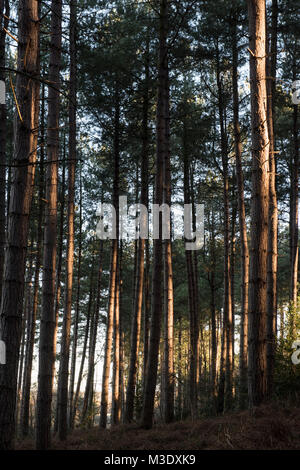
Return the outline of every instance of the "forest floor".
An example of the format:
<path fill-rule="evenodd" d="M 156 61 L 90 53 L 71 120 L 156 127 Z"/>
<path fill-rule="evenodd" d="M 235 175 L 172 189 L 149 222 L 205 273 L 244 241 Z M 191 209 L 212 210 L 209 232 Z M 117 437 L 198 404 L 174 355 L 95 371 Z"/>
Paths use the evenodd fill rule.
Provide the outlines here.
<path fill-rule="evenodd" d="M 107 430 L 101 430 L 97 427 L 86 430 L 77 428 L 63 443 L 54 438 L 51 449 L 72 450 L 213 450 L 226 449 L 230 450 L 287 449 L 300 449 L 300 407 L 285 407 L 278 405 L 265 405 L 256 409 L 252 416 L 248 411 L 236 412 L 217 417 L 198 420 L 194 422 L 188 421 L 181 421 L 166 425 L 156 425 L 150 430 L 145 430 L 135 425 L 120 425 Z M 17 450 L 27 450 L 34 449 L 34 442 L 30 439 L 18 443 Z"/>

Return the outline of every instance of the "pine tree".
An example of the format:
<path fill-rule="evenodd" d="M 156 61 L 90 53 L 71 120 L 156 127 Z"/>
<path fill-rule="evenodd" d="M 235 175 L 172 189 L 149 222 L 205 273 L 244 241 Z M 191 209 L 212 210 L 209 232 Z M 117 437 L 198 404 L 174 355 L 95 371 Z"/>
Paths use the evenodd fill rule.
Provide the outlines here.
<path fill-rule="evenodd" d="M 49 82 L 54 85 L 48 87 L 48 112 L 47 135 L 47 159 L 46 182 L 46 192 L 45 197 L 46 201 L 45 214 L 43 269 L 42 310 L 40 328 L 39 355 L 39 373 L 37 402 L 36 445 L 37 449 L 48 449 L 51 443 L 51 411 L 54 361 L 55 305 L 55 290 L 57 226 L 57 189 L 59 149 L 59 130 L 60 78 L 59 74 L 61 62 L 61 47 L 62 33 L 61 29 L 62 5 L 61 0 L 53 0 L 52 4 L 49 73 Z"/>
<path fill-rule="evenodd" d="M 260 404 L 266 396 L 266 340 L 267 302 L 267 250 L 268 228 L 269 190 L 269 141 L 266 112 L 267 108 L 266 73 L 266 6 L 264 0 L 248 1 L 249 29 L 250 76 L 251 94 L 251 125 L 252 147 L 252 190 L 251 213 L 251 238 L 250 261 L 249 298 L 249 351 L 248 355 L 249 399 L 249 406 L 252 407 Z"/>
<path fill-rule="evenodd" d="M 15 97 L 17 112 L 15 117 L 13 166 L 10 191 L 7 234 L 7 249 L 5 255 L 3 285 L 0 314 L 1 320 L 0 335 L 6 346 L 6 364 L 1 366 L 0 373 L 0 449 L 10 449 L 13 445 L 15 426 L 15 414 L 17 386 L 17 376 L 19 353 L 22 329 L 22 312 L 24 289 L 24 281 L 30 207 L 31 203 L 36 159 L 39 100 L 39 82 L 37 78 L 39 74 L 39 34 L 38 5 L 35 0 L 20 0 L 18 11 L 19 24 L 18 39 L 18 70 Z"/>

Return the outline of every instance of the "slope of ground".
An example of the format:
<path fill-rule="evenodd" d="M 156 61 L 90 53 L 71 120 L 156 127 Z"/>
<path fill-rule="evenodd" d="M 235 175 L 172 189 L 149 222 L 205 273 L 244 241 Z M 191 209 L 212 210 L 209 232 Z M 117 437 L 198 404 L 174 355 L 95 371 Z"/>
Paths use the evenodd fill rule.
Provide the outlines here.
<path fill-rule="evenodd" d="M 233 413 L 214 418 L 204 419 L 194 422 L 186 421 L 178 422 L 168 425 L 157 425 L 151 430 L 144 430 L 135 425 L 121 425 L 109 430 L 101 430 L 94 428 L 87 430 L 75 430 L 63 444 L 54 438 L 52 449 L 85 450 L 201 450 L 226 449 L 230 450 L 287 449 L 300 449 L 300 408 L 285 408 L 281 406 L 269 405 L 257 408 L 252 416 L 247 411 Z M 18 449 L 34 449 L 34 443 L 30 439 L 18 443 Z"/>

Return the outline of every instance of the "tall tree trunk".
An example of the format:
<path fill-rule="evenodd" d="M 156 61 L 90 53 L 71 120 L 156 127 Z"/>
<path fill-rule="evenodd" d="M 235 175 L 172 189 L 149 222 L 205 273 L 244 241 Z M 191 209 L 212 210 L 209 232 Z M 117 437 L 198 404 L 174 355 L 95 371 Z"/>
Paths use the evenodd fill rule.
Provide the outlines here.
<path fill-rule="evenodd" d="M 217 385 L 216 378 L 217 356 L 217 336 L 216 313 L 215 291 L 216 289 L 215 275 L 216 269 L 216 258 L 215 235 L 215 228 L 214 213 L 212 210 L 211 215 L 211 223 L 210 227 L 211 245 L 210 249 L 211 251 L 211 270 L 210 281 L 211 303 L 211 380 L 212 398 L 215 412 L 217 408 Z"/>
<path fill-rule="evenodd" d="M 235 183 L 235 173 L 233 170 L 232 181 L 232 209 L 231 230 L 230 253 L 230 266 L 231 288 L 231 292 L 232 314 L 232 373 L 234 376 L 235 364 L 235 339 L 234 335 L 235 329 L 235 270 L 236 248 L 236 227 L 237 207 L 235 199 L 236 186 Z"/>
<path fill-rule="evenodd" d="M 23 392 L 21 406 L 21 435 L 24 437 L 28 435 L 29 429 L 30 398 L 31 386 L 31 379 L 33 360 L 33 354 L 35 338 L 36 322 L 38 304 L 42 249 L 43 233 L 43 225 L 44 202 L 43 198 L 44 194 L 44 125 L 45 107 L 44 84 L 42 90 L 41 117 L 41 133 L 40 165 L 39 172 L 38 211 L 37 240 L 37 247 L 36 262 L 34 279 L 33 300 L 33 305 L 29 320 L 29 332 L 27 340 L 24 374 Z"/>
<path fill-rule="evenodd" d="M 267 251 L 268 229 L 269 191 L 269 144 L 267 120 L 266 61 L 266 11 L 265 0 L 248 0 L 249 32 L 251 103 L 252 164 L 252 190 L 251 213 L 251 240 L 250 263 L 249 308 L 249 337 L 248 370 L 249 404 L 250 408 L 260 404 L 266 396 L 266 332 L 267 310 Z"/>
<path fill-rule="evenodd" d="M 145 278 L 144 283 L 144 334 L 143 339 L 144 339 L 143 362 L 143 390 L 145 389 L 146 379 L 146 374 L 148 357 L 149 345 L 149 338 L 150 316 L 151 307 L 150 284 L 150 259 L 149 244 L 149 240 L 146 240 L 145 255 L 145 269 L 144 274 Z"/>
<path fill-rule="evenodd" d="M 90 397 L 92 392 L 95 366 L 95 355 L 97 339 L 97 335 L 99 320 L 100 306 L 101 292 L 101 288 L 103 265 L 103 240 L 100 240 L 99 255 L 98 273 L 97 284 L 96 299 L 94 315 L 92 324 L 91 329 L 90 340 L 88 372 L 86 381 L 86 385 L 81 418 L 82 423 L 86 419 L 86 415 L 89 410 L 88 407 Z"/>
<path fill-rule="evenodd" d="M 118 257 L 118 261 L 116 281 L 115 313 L 114 318 L 114 333 L 113 337 L 114 343 L 113 371 L 112 396 L 112 424 L 116 425 L 120 423 L 121 415 L 121 407 L 120 384 L 120 364 L 121 342 L 120 315 L 120 251 Z"/>
<path fill-rule="evenodd" d="M 125 407 L 125 389 L 124 385 L 125 381 L 125 374 L 124 357 L 125 359 L 124 344 L 125 340 L 124 337 L 124 333 L 123 302 L 123 244 L 121 238 L 120 242 L 119 253 L 119 299 L 120 321 L 120 355 L 119 378 L 119 384 L 120 406 L 120 420 L 124 423 Z"/>
<path fill-rule="evenodd" d="M 57 247 L 58 252 L 57 255 L 56 278 L 55 295 L 55 306 L 54 310 L 55 314 L 55 319 L 53 343 L 53 356 L 54 356 L 52 381 L 54 382 L 56 367 L 57 336 L 58 332 L 59 315 L 61 298 L 61 291 L 62 289 L 61 282 L 63 258 L 64 244 L 64 229 L 65 209 L 66 169 L 66 133 L 64 133 L 63 148 L 63 158 L 62 179 L 59 192 L 59 205 L 60 209 L 59 214 L 59 233 Z M 54 427 L 53 431 L 55 435 L 58 430 L 58 401 L 59 379 L 59 373 L 55 375 L 58 377 L 57 383 L 56 404 Z"/>
<path fill-rule="evenodd" d="M 94 295 L 93 281 L 94 273 L 94 260 L 91 269 L 90 285 L 88 305 L 86 319 L 85 331 L 83 347 L 78 375 L 76 390 L 73 403 L 73 420 L 75 424 L 75 420 L 80 390 L 83 374 L 85 360 L 89 334 L 90 330 L 91 317 L 92 307 Z"/>
<path fill-rule="evenodd" d="M 169 227 L 170 237 L 164 240 L 163 244 L 164 280 L 164 342 L 163 385 L 162 392 L 164 408 L 163 413 L 164 422 L 169 423 L 174 420 L 174 390 L 175 386 L 174 379 L 174 304 L 173 281 L 171 231 L 171 220 L 169 220 Z M 165 109 L 165 119 L 166 123 L 165 130 L 165 148 L 163 162 L 163 202 L 169 207 L 171 207 L 171 176 L 170 153 L 170 123 L 169 100 L 168 54 L 168 49 L 166 46 L 165 53 L 165 62 L 166 74 L 164 83 L 165 93 L 164 105 Z M 168 18 L 166 15 L 165 26 L 166 41 L 167 40 L 168 30 Z"/>
<path fill-rule="evenodd" d="M 93 308 L 91 307 L 90 329 L 89 334 L 89 342 L 88 351 L 89 349 L 88 358 L 88 367 L 87 376 L 84 395 L 83 397 L 83 401 L 80 420 L 82 425 L 89 425 L 90 421 L 90 412 L 89 405 L 91 400 L 91 396 L 93 393 L 93 387 L 94 365 L 93 344 L 93 340 L 95 329 L 95 322 L 96 306 L 94 301 L 93 304 Z M 96 289 L 93 286 L 93 297 L 95 297 L 95 293 Z"/>
<path fill-rule="evenodd" d="M 231 288 L 230 265 L 230 260 L 229 237 L 230 231 L 229 208 L 229 186 L 228 163 L 228 149 L 224 115 L 226 111 L 225 109 L 223 91 L 220 72 L 219 53 L 219 46 L 217 43 L 217 70 L 218 102 L 219 118 L 220 122 L 221 138 L 222 169 L 223 177 L 223 189 L 224 211 L 224 326 L 226 333 L 225 337 L 226 343 L 226 356 L 225 379 L 225 392 L 224 403 L 225 409 L 230 409 L 232 405 L 233 370 L 232 369 L 233 364 L 232 349 L 233 338 L 232 323 L 232 307 Z"/>
<path fill-rule="evenodd" d="M 137 268 L 137 275 L 135 289 L 135 301 L 134 301 L 131 330 L 131 342 L 130 359 L 126 397 L 125 422 L 131 422 L 133 418 L 134 404 L 134 397 L 136 382 L 136 376 L 138 355 L 140 342 L 141 328 L 142 307 L 144 283 L 144 268 L 145 246 L 145 239 L 141 238 L 138 241 Z M 145 70 L 145 80 L 143 98 L 142 140 L 141 184 L 141 204 L 148 208 L 148 161 L 149 133 L 148 128 L 149 86 L 149 42 L 147 39 L 147 44 Z M 147 331 L 147 325 L 145 321 L 146 327 Z M 145 310 L 147 308 L 145 304 Z"/>
<path fill-rule="evenodd" d="M 6 226 L 6 197 L 5 193 L 6 183 L 5 179 L 6 175 L 5 165 L 6 161 L 6 104 L 0 104 L 0 306 L 1 304 L 2 286 L 4 267 L 5 248 L 6 238 L 5 228 Z M 0 3 L 0 81 L 5 82 L 5 75 L 4 70 L 5 64 L 5 44 L 6 32 L 8 25 L 10 12 L 9 1 L 7 0 L 1 0 Z"/>
<path fill-rule="evenodd" d="M 220 357 L 219 380 L 218 387 L 217 408 L 217 412 L 221 414 L 224 410 L 224 405 L 225 383 L 225 377 L 226 355 L 226 331 L 224 317 L 224 311 L 223 314 L 223 322 L 220 314 L 220 330 L 222 331 L 221 336 L 221 344 Z"/>
<path fill-rule="evenodd" d="M 183 387 L 182 360 L 182 317 L 180 314 L 178 321 L 178 355 L 177 360 L 178 364 L 177 369 L 178 378 L 177 399 L 177 419 L 181 420 L 182 419 L 182 415 L 183 393 Z"/>
<path fill-rule="evenodd" d="M 73 277 L 74 247 L 74 208 L 75 186 L 76 145 L 76 12 L 77 4 L 76 0 L 72 0 L 70 4 L 70 71 L 69 94 L 69 144 L 68 179 L 68 216 L 66 268 L 66 277 L 65 300 L 61 352 L 61 357 L 60 380 L 58 392 L 58 429 L 60 441 L 67 439 L 68 419 L 68 389 L 69 367 L 70 343 L 71 317 Z"/>
<path fill-rule="evenodd" d="M 109 297 L 109 301 L 107 320 L 107 325 L 105 347 L 105 352 L 103 369 L 102 392 L 101 397 L 100 420 L 100 427 L 106 428 L 107 422 L 108 401 L 109 381 L 110 371 L 111 357 L 113 334 L 114 316 L 115 300 L 116 282 L 117 260 L 117 253 L 118 249 L 117 240 L 112 240 L 111 261 Z"/>
<path fill-rule="evenodd" d="M 278 216 L 276 186 L 276 170 L 275 149 L 274 126 L 274 105 L 276 77 L 277 41 L 277 27 L 278 9 L 277 0 L 272 0 L 271 47 L 266 49 L 270 51 L 270 55 L 266 61 L 266 73 L 267 77 L 273 77 L 267 80 L 267 115 L 268 121 L 269 145 L 269 210 L 268 233 L 267 299 L 267 324 L 266 328 L 267 342 L 266 348 L 267 360 L 267 393 L 270 398 L 273 390 L 273 381 L 275 354 L 275 342 L 277 310 L 277 285 L 278 243 L 277 239 L 278 235 Z"/>
<path fill-rule="evenodd" d="M 55 323 L 55 279 L 57 224 L 57 176 L 59 152 L 59 96 L 60 80 L 59 74 L 61 59 L 61 28 L 62 6 L 61 0 L 52 0 L 52 6 L 50 52 L 49 81 L 56 86 L 48 88 L 48 115 L 47 152 L 48 162 L 46 176 L 46 204 L 44 238 L 43 273 L 42 304 L 39 351 L 39 374 L 37 403 L 36 444 L 37 449 L 48 449 L 51 442 L 51 411 L 53 376 L 54 355 L 53 346 Z"/>
<path fill-rule="evenodd" d="M 192 255 L 192 251 L 185 249 L 185 254 L 187 270 L 188 288 L 189 310 L 189 325 L 190 341 L 189 362 L 190 366 L 189 373 L 189 396 L 190 408 L 192 419 L 195 419 L 197 412 L 197 382 L 196 378 L 197 374 L 197 335 L 198 323 L 196 317 L 195 289 L 194 274 L 194 267 Z M 188 156 L 188 139 L 186 118 L 184 118 L 183 127 L 183 145 L 184 181 L 184 204 L 191 204 L 190 187 L 190 168 Z"/>
<path fill-rule="evenodd" d="M 291 198 L 290 206 L 291 204 L 290 213 L 290 242 L 291 264 L 290 287 L 290 299 L 292 308 L 297 308 L 297 295 L 298 273 L 298 259 L 299 255 L 298 240 L 298 186 L 299 162 L 297 136 L 297 130 L 298 112 L 297 105 L 293 105 L 293 132 L 295 144 L 294 149 L 293 160 L 291 166 Z"/>
<path fill-rule="evenodd" d="M 201 369 L 201 356 L 203 352 L 203 357 L 205 363 L 206 361 L 206 354 L 204 342 L 203 332 L 203 328 L 202 319 L 200 318 L 199 303 L 199 291 L 198 268 L 198 250 L 194 250 L 192 256 L 192 269 L 193 275 L 192 279 L 193 283 L 194 301 L 194 337 L 195 345 L 194 343 L 195 352 L 194 350 L 195 362 L 195 392 L 196 406 L 195 410 L 197 414 L 198 402 L 198 390 L 200 385 Z M 192 206 L 192 224 L 193 232 L 196 233 L 196 223 L 195 200 L 195 196 L 193 190 L 190 195 Z M 192 165 L 189 171 L 189 176 L 190 188 L 194 188 L 194 170 Z M 200 344 L 201 346 L 201 352 L 200 349 Z"/>
<path fill-rule="evenodd" d="M 298 210 L 299 203 L 298 202 L 299 180 L 299 139 L 298 134 L 299 130 L 298 115 L 298 104 L 293 104 L 293 127 L 292 131 L 294 146 L 293 156 L 291 159 L 291 172 L 290 209 L 290 271 L 290 301 L 292 310 L 296 312 L 297 304 L 298 269 L 299 258 L 298 237 L 299 225 L 298 221 L 299 217 Z M 294 58 L 293 65 L 293 81 L 295 81 L 297 77 L 296 58 Z M 291 329 L 294 333 L 294 321 L 292 317 Z"/>
<path fill-rule="evenodd" d="M 245 408 L 247 400 L 247 367 L 248 335 L 248 296 L 249 274 L 249 254 L 246 223 L 245 212 L 244 185 L 244 178 L 242 164 L 242 146 L 239 119 L 238 75 L 238 49 L 237 26 L 237 18 L 235 15 L 233 30 L 232 55 L 232 82 L 233 102 L 234 124 L 234 138 L 235 150 L 236 170 L 238 193 L 238 207 L 240 235 L 241 253 L 241 305 L 240 328 L 240 344 L 239 367 L 239 408 Z"/>
<path fill-rule="evenodd" d="M 120 114 L 120 105 L 119 84 L 116 78 L 115 91 L 115 104 L 114 127 L 114 172 L 113 195 L 113 203 L 116 213 L 116 239 L 112 239 L 111 262 L 109 296 L 109 301 L 107 319 L 107 324 L 104 361 L 103 369 L 102 388 L 100 412 L 100 427 L 106 428 L 107 422 L 108 401 L 109 383 L 112 345 L 113 338 L 114 320 L 115 302 L 117 283 L 118 246 L 119 230 L 119 211 L 118 207 L 119 201 L 119 163 Z"/>
<path fill-rule="evenodd" d="M 152 308 L 149 347 L 142 417 L 142 425 L 146 428 L 151 428 L 153 419 L 155 394 L 157 375 L 162 309 L 162 256 L 163 252 L 162 245 L 162 221 L 160 212 L 159 219 L 159 238 L 153 240 L 153 266 L 152 289 Z M 157 136 L 155 188 L 154 203 L 161 205 L 163 198 L 163 164 L 166 152 L 168 152 L 168 145 L 166 141 L 167 129 L 167 108 L 166 104 L 168 100 L 168 74 L 167 51 L 167 25 L 168 15 L 167 0 L 160 0 L 159 57 L 158 83 L 157 114 L 156 130 Z"/>
<path fill-rule="evenodd" d="M 150 70 L 149 66 L 150 60 L 149 48 L 150 42 L 149 36 L 147 36 L 146 49 L 145 78 L 145 85 L 143 101 L 143 156 L 141 177 L 142 181 L 142 190 L 145 197 L 144 204 L 148 209 L 149 199 L 149 185 L 148 176 L 149 168 L 148 170 L 149 162 L 149 138 L 148 119 L 149 97 L 149 80 Z M 149 336 L 149 324 L 151 304 L 150 289 L 150 263 L 149 242 L 148 238 L 145 242 L 145 256 L 144 279 L 144 338 L 143 336 L 144 344 L 143 367 L 143 391 L 145 388 L 145 380 L 148 356 Z"/>
<path fill-rule="evenodd" d="M 23 386 L 23 369 L 25 371 L 25 358 L 27 346 L 29 340 L 30 320 L 31 313 L 32 307 L 31 301 L 32 297 L 32 286 L 33 264 L 33 253 L 34 235 L 33 230 L 31 230 L 32 234 L 31 233 L 30 241 L 28 247 L 27 268 L 25 278 L 25 283 L 24 304 L 23 308 L 22 329 L 22 333 L 20 353 L 18 372 L 17 404 L 16 415 L 17 429 L 20 422 L 20 408 L 22 396 Z M 18 435 L 18 429 L 16 433 Z"/>
<path fill-rule="evenodd" d="M 17 67 L 19 72 L 17 76 L 16 95 L 20 113 L 15 120 L 13 165 L 8 218 L 7 245 L 5 256 L 3 285 L 0 314 L 1 318 L 0 337 L 6 346 L 6 365 L 0 369 L 0 449 L 6 449 L 12 448 L 15 428 L 15 415 L 17 384 L 17 373 L 21 335 L 25 263 L 27 245 L 29 216 L 32 193 L 36 155 L 39 100 L 39 81 L 34 79 L 39 75 L 39 36 L 38 3 L 34 0 L 20 0 L 19 5 L 18 62 Z"/>
<path fill-rule="evenodd" d="M 140 342 L 141 326 L 142 303 L 143 295 L 144 258 L 144 250 L 145 240 L 140 238 L 138 245 L 137 270 L 137 281 L 135 290 L 136 294 L 134 305 L 134 311 L 132 316 L 131 337 L 131 343 L 130 360 L 126 397 L 125 420 L 127 423 L 131 422 L 133 418 L 134 402 L 134 395 L 136 383 L 136 377 L 139 347 Z"/>
<path fill-rule="evenodd" d="M 80 207 L 79 218 L 79 226 L 78 249 L 78 256 L 77 279 L 76 306 L 73 330 L 73 342 L 71 363 L 70 384 L 70 410 L 69 419 L 70 429 L 74 428 L 75 419 L 74 408 L 74 388 L 75 380 L 77 344 L 78 338 L 78 332 L 80 304 L 81 271 L 82 249 L 82 170 L 80 164 L 80 199 L 79 203 Z"/>
<path fill-rule="evenodd" d="M 55 320 L 53 340 L 53 357 L 54 355 L 52 380 L 54 384 L 55 373 L 56 363 L 57 339 L 59 316 L 60 305 L 61 297 L 61 280 L 63 257 L 63 252 L 64 228 L 65 206 L 65 190 L 66 168 L 65 160 L 66 158 L 66 136 L 64 133 L 63 152 L 63 158 L 62 179 L 60 187 L 59 204 L 60 208 L 59 221 L 59 233 L 57 247 L 58 252 L 57 255 L 56 278 L 55 295 L 55 301 L 54 314 Z M 54 434 L 56 434 L 58 430 L 58 388 L 57 386 L 56 401 L 56 405 L 54 425 Z"/>

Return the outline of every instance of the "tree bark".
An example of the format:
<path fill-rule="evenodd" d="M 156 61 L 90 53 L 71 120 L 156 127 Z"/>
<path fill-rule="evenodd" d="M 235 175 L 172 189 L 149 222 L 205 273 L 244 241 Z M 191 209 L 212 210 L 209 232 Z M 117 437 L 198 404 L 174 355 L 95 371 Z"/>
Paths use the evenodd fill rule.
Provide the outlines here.
<path fill-rule="evenodd" d="M 93 261 L 91 269 L 90 285 L 88 305 L 86 319 L 85 332 L 84 339 L 83 348 L 81 356 L 81 360 L 79 370 L 77 383 L 76 390 L 73 403 L 73 422 L 75 423 L 76 414 L 81 385 L 86 354 L 87 347 L 89 334 L 90 330 L 92 306 L 93 302 L 94 294 L 93 278 L 94 272 L 94 261 Z"/>
<path fill-rule="evenodd" d="M 6 196 L 5 192 L 6 184 L 6 171 L 5 167 L 6 161 L 6 104 L 0 104 L 0 306 L 1 304 L 2 286 L 4 266 L 6 235 Z M 5 76 L 4 69 L 6 60 L 5 59 L 5 49 L 6 31 L 8 27 L 10 13 L 9 0 L 1 0 L 0 3 L 0 80 L 5 82 Z M 3 16 L 5 11 L 5 16 Z"/>
<path fill-rule="evenodd" d="M 159 238 L 153 240 L 153 266 L 152 289 L 152 309 L 148 358 L 144 396 L 142 418 L 142 425 L 146 428 L 152 428 L 155 398 L 155 392 L 157 377 L 158 362 L 162 309 L 162 257 L 163 253 L 162 244 L 162 229 L 161 212 L 159 218 Z M 156 150 L 156 164 L 155 187 L 154 203 L 161 205 L 163 200 L 163 163 L 165 154 L 168 150 L 166 139 L 167 131 L 167 109 L 166 105 L 168 98 L 167 86 L 168 80 L 168 70 L 166 45 L 167 35 L 167 21 L 168 15 L 167 0 L 160 0 L 159 52 L 158 87 L 157 107 L 156 130 L 157 143 Z"/>
<path fill-rule="evenodd" d="M 215 229 L 214 212 L 212 209 L 211 216 L 210 234 L 211 240 L 210 239 L 211 263 L 211 273 L 209 278 L 211 298 L 211 367 L 211 386 L 213 406 L 215 411 L 217 410 L 217 379 L 216 375 L 217 363 L 217 332 L 216 309 L 215 294 L 216 286 L 215 276 L 216 268 L 216 257 L 215 234 Z"/>
<path fill-rule="evenodd" d="M 299 253 L 298 242 L 299 220 L 298 208 L 299 204 L 298 200 L 299 182 L 299 139 L 298 135 L 299 131 L 298 114 L 298 104 L 293 104 L 293 127 L 292 131 L 294 148 L 293 155 L 291 159 L 291 170 L 290 209 L 290 276 L 290 300 L 292 312 L 292 320 L 291 329 L 292 333 L 295 333 L 294 328 L 294 313 L 297 308 L 297 302 L 298 292 L 297 288 L 298 284 L 298 275 Z M 294 56 L 293 61 L 293 81 L 296 81 L 297 75 L 296 58 Z"/>
<path fill-rule="evenodd" d="M 173 421 L 174 417 L 174 391 L 175 387 L 174 380 L 174 304 L 173 281 L 172 254 L 171 231 L 171 220 L 169 220 L 169 227 L 170 237 L 163 242 L 164 282 L 164 347 L 163 380 L 162 396 L 163 398 L 163 418 L 165 423 L 169 423 Z M 170 154 L 170 124 L 169 101 L 168 53 L 168 50 L 166 46 L 165 55 L 166 76 L 164 85 L 165 89 L 166 97 L 164 101 L 166 126 L 165 145 L 165 149 L 163 163 L 163 202 L 169 207 L 171 207 L 171 177 Z M 168 17 L 166 17 L 165 31 L 166 37 L 168 33 Z"/>
<path fill-rule="evenodd" d="M 48 113 L 47 154 L 48 162 L 46 174 L 46 201 L 44 240 L 43 271 L 42 304 L 39 351 L 39 372 L 36 425 L 36 449 L 46 449 L 50 447 L 51 439 L 51 412 L 54 358 L 53 344 L 55 325 L 55 280 L 57 224 L 57 176 L 59 152 L 59 96 L 60 80 L 59 74 L 61 59 L 61 29 L 62 7 L 61 0 L 52 0 L 52 6 L 50 52 L 49 75 L 50 82 L 56 85 L 48 88 Z"/>
<path fill-rule="evenodd" d="M 95 366 L 95 355 L 97 339 L 97 335 L 99 320 L 100 306 L 102 277 L 103 265 L 103 240 L 100 240 L 99 253 L 98 275 L 97 282 L 96 301 L 94 313 L 93 320 L 91 327 L 90 340 L 89 356 L 88 373 L 87 375 L 85 392 L 84 396 L 82 413 L 81 417 L 81 421 L 84 422 L 87 414 L 89 410 L 88 406 L 93 386 L 93 382 Z"/>
<path fill-rule="evenodd" d="M 77 282 L 76 303 L 76 309 L 74 321 L 73 332 L 73 343 L 71 363 L 70 384 L 70 407 L 69 422 L 71 431 L 74 427 L 75 420 L 74 407 L 74 388 L 75 380 L 77 344 L 78 340 L 79 313 L 80 307 L 81 268 L 82 254 L 82 174 L 82 170 L 80 165 L 80 198 L 79 205 L 80 205 L 79 222 L 78 252 Z"/>
<path fill-rule="evenodd" d="M 125 422 L 129 423 L 133 420 L 134 402 L 134 395 L 135 391 L 138 356 L 140 342 L 142 309 L 144 282 L 145 239 L 141 238 L 138 241 L 137 268 L 137 275 L 135 289 L 135 299 L 133 307 L 132 323 L 131 328 L 131 346 L 128 379 L 126 395 Z M 149 59 L 148 40 L 147 42 L 145 73 L 145 81 L 143 97 L 142 141 L 141 183 L 141 204 L 148 208 L 148 157 L 149 135 L 148 127 L 149 87 Z"/>
<path fill-rule="evenodd" d="M 249 308 L 249 337 L 248 368 L 249 405 L 250 409 L 263 401 L 266 395 L 266 332 L 267 310 L 267 251 L 268 229 L 269 191 L 269 142 L 267 122 L 266 62 L 266 13 L 264 0 L 248 0 L 250 66 L 252 158 L 252 185 L 251 208 L 251 240 L 250 263 Z"/>
<path fill-rule="evenodd" d="M 218 104 L 221 138 L 222 171 L 223 181 L 224 220 L 224 326 L 223 326 L 226 332 L 225 338 L 226 342 L 226 355 L 225 378 L 225 387 L 224 406 L 226 410 L 232 408 L 233 367 L 232 346 L 233 342 L 232 319 L 231 277 L 230 276 L 230 255 L 229 238 L 230 230 L 229 207 L 229 186 L 228 163 L 228 149 L 224 117 L 226 111 L 224 105 L 223 88 L 220 73 L 219 51 L 219 47 L 217 43 L 217 67 L 216 72 L 217 76 L 218 98 Z"/>
<path fill-rule="evenodd" d="M 35 272 L 34 278 L 33 305 L 29 320 L 29 332 L 27 341 L 24 376 L 23 390 L 21 406 L 21 434 L 24 438 L 28 435 L 29 429 L 30 396 L 31 388 L 31 379 L 33 360 L 33 354 L 35 337 L 36 323 L 39 295 L 39 287 L 41 264 L 43 233 L 43 227 L 44 199 L 43 201 L 44 193 L 44 126 L 45 106 L 44 85 L 42 91 L 41 116 L 41 139 L 40 162 L 39 174 L 38 209 L 37 245 L 36 250 L 37 250 Z"/>
<path fill-rule="evenodd" d="M 6 345 L 6 364 L 0 367 L 0 449 L 12 449 L 15 427 L 15 416 L 17 385 L 17 374 L 21 333 L 24 284 L 25 261 L 28 233 L 28 225 L 34 175 L 36 155 L 39 100 L 39 83 L 35 78 L 39 73 L 39 37 L 38 4 L 35 0 L 19 0 L 18 62 L 17 66 L 18 70 L 16 88 L 16 96 L 20 113 L 15 119 L 14 133 L 15 145 L 13 156 L 13 166 L 8 217 L 7 246 L 5 256 L 3 286 L 0 314 L 1 314 L 0 338 Z"/>
<path fill-rule="evenodd" d="M 55 320 L 53 342 L 53 357 L 54 355 L 53 368 L 52 381 L 54 384 L 55 370 L 56 363 L 55 365 L 57 346 L 57 337 L 58 329 L 59 313 L 61 297 L 61 279 L 63 256 L 64 223 L 65 211 L 65 190 L 66 168 L 65 160 L 66 158 L 66 136 L 64 133 L 63 152 L 63 158 L 62 179 L 60 187 L 60 194 L 59 198 L 60 202 L 59 231 L 59 236 L 57 246 L 58 251 L 57 256 L 56 276 L 55 297 L 55 306 L 54 310 L 55 314 Z M 57 385 L 56 402 L 56 409 L 55 414 L 54 427 L 53 431 L 55 435 L 58 430 L 58 387 Z"/>
<path fill-rule="evenodd" d="M 187 270 L 188 289 L 189 309 L 189 327 L 190 339 L 189 362 L 190 366 L 189 371 L 189 396 L 190 408 L 192 419 L 195 419 L 197 412 L 197 350 L 198 324 L 196 314 L 195 292 L 194 267 L 192 255 L 192 251 L 185 249 L 185 254 Z M 183 126 L 183 146 L 184 180 L 184 204 L 191 204 L 190 185 L 190 167 L 188 155 L 188 138 L 186 117 L 184 117 Z"/>
<path fill-rule="evenodd" d="M 119 151 L 120 114 L 120 105 L 119 84 L 116 78 L 115 91 L 115 104 L 114 127 L 114 172 L 113 195 L 113 203 L 116 213 L 116 239 L 112 240 L 111 262 L 110 277 L 109 300 L 107 319 L 107 324 L 105 348 L 105 353 L 103 369 L 102 388 L 100 414 L 100 428 L 106 428 L 107 422 L 108 400 L 109 379 L 110 373 L 111 356 L 113 336 L 114 322 L 115 301 L 117 284 L 118 243 L 119 231 L 119 212 L 118 208 L 119 200 Z"/>
<path fill-rule="evenodd" d="M 68 389 L 69 367 L 70 345 L 71 316 L 72 298 L 73 276 L 74 248 L 74 209 L 75 187 L 76 151 L 76 12 L 77 4 L 76 0 L 71 0 L 70 5 L 70 70 L 69 93 L 69 144 L 68 179 L 68 194 L 67 243 L 65 300 L 61 352 L 61 364 L 58 403 L 58 430 L 60 440 L 66 440 L 68 427 Z"/>
<path fill-rule="evenodd" d="M 235 152 L 236 170 L 238 193 L 238 208 L 241 250 L 241 305 L 240 328 L 240 343 L 239 366 L 239 408 L 245 408 L 247 401 L 247 394 L 248 390 L 247 383 L 247 367 L 248 335 L 248 297 L 249 275 L 249 253 L 247 235 L 245 208 L 244 187 L 244 178 L 242 164 L 242 146 L 239 119 L 238 75 L 238 49 L 237 26 L 237 17 L 235 16 L 234 20 L 232 50 L 232 82 L 233 102 L 234 124 L 234 136 Z"/>
<path fill-rule="evenodd" d="M 272 397 L 275 353 L 277 306 L 277 275 L 278 253 L 278 214 L 276 188 L 276 170 L 275 149 L 274 126 L 274 105 L 276 77 L 277 41 L 277 27 L 278 9 L 277 0 L 272 0 L 271 48 L 267 48 L 270 53 L 266 63 L 266 73 L 267 77 L 273 77 L 267 80 L 267 116 L 268 120 L 269 148 L 269 211 L 268 230 L 267 293 L 267 323 L 266 327 L 267 343 L 266 347 L 267 363 L 267 379 L 267 396 Z"/>
<path fill-rule="evenodd" d="M 118 256 L 118 261 L 116 281 L 115 313 L 114 318 L 114 335 L 113 339 L 114 343 L 113 373 L 112 394 L 112 424 L 116 425 L 120 423 L 121 415 L 121 407 L 120 384 L 120 365 L 121 343 L 120 313 L 120 250 Z"/>

